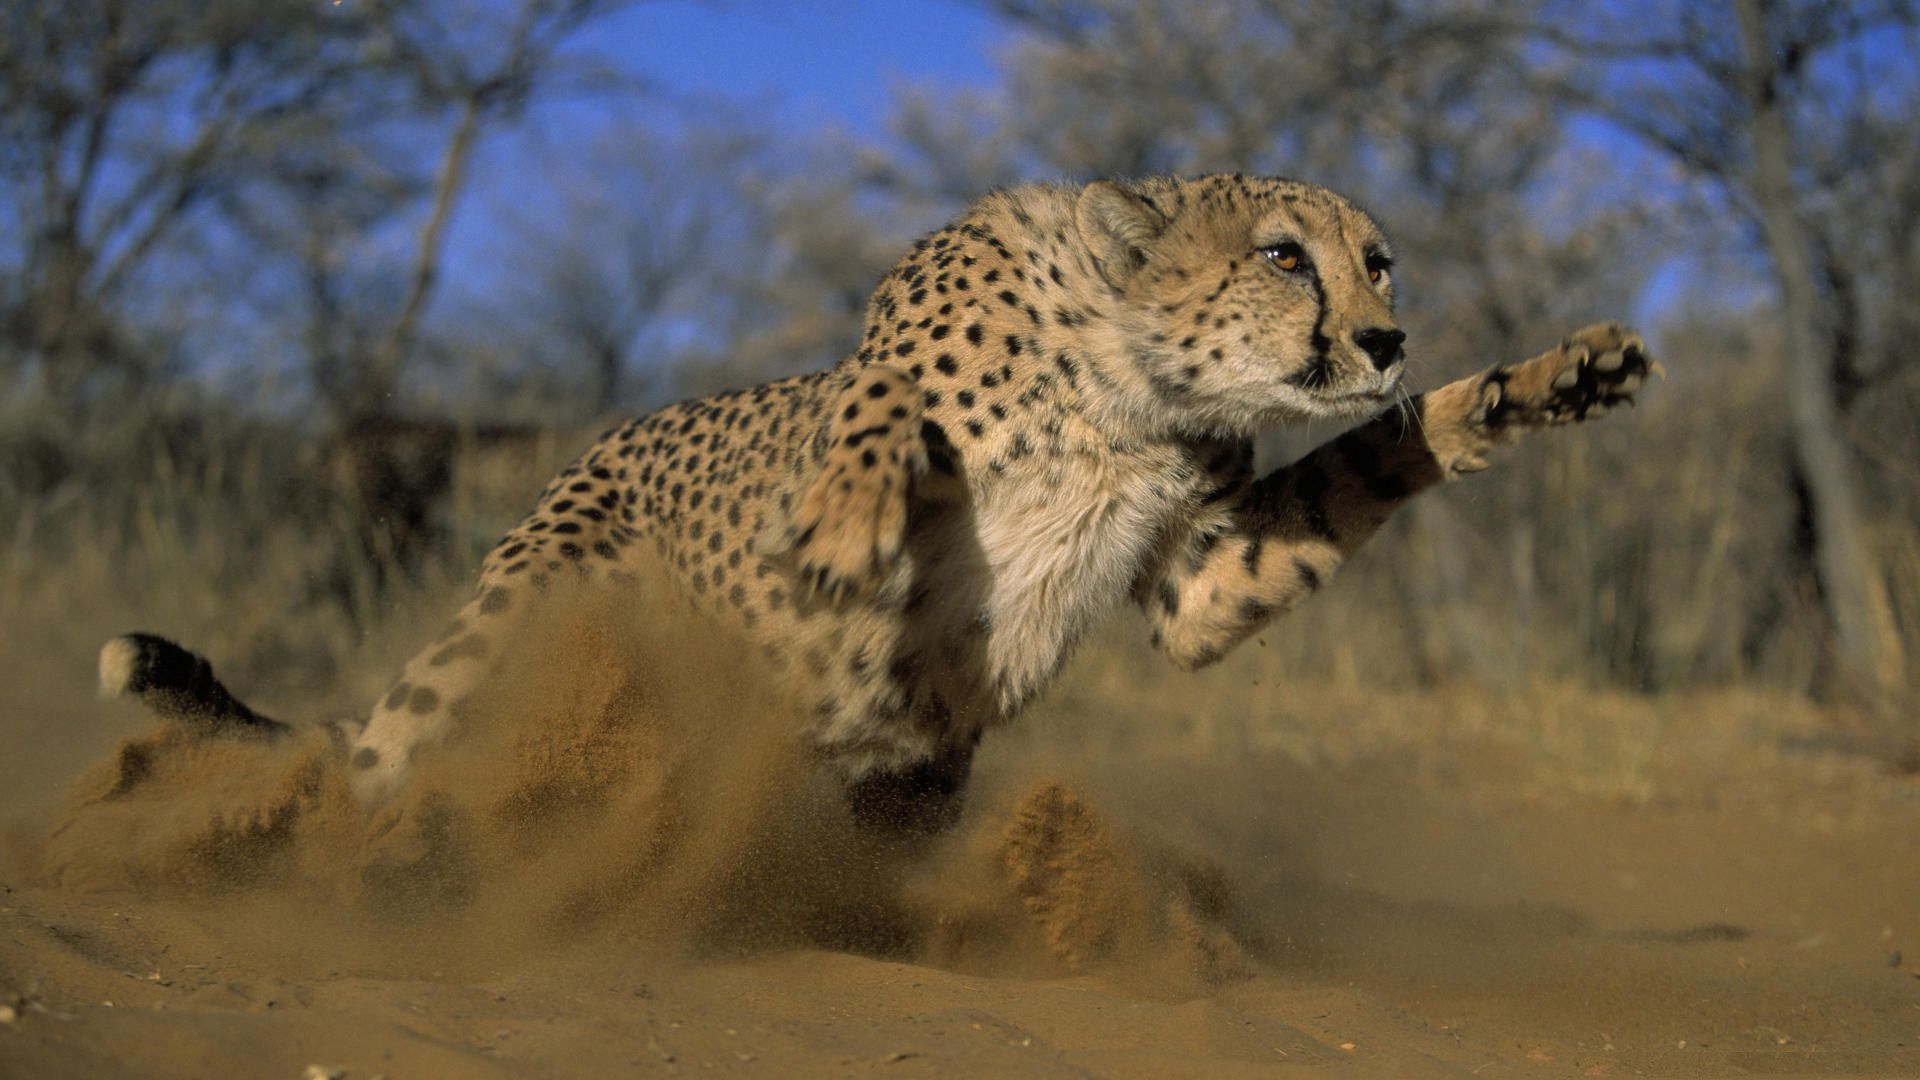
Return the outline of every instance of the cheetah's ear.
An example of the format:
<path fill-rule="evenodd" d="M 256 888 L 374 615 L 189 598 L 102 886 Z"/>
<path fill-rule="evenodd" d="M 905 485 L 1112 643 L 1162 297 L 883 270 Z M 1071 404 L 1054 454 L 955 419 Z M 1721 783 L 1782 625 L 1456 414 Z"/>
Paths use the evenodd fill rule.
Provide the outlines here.
<path fill-rule="evenodd" d="M 1077 226 L 1082 239 L 1099 263 L 1102 275 L 1113 285 L 1120 285 L 1147 261 L 1146 247 L 1167 227 L 1168 219 L 1150 203 L 1110 181 L 1095 181 L 1084 188 L 1078 199 L 1076 213 Z"/>

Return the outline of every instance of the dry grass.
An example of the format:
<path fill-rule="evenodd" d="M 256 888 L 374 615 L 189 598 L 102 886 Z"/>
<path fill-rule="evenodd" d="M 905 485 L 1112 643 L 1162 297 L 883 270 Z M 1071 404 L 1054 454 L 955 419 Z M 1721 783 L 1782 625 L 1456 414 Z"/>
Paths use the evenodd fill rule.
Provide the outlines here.
<path fill-rule="evenodd" d="M 1756 379 L 1719 385 L 1712 357 L 1685 362 L 1637 416 L 1539 440 L 1493 472 L 1423 500 L 1391 524 L 1335 584 L 1208 675 L 1184 678 L 1145 654 L 1135 621 L 1123 613 L 1049 700 L 1053 731 L 1084 729 L 1077 739 L 1188 752 L 1276 751 L 1304 760 L 1413 752 L 1421 745 L 1477 740 L 1527 759 L 1540 781 L 1652 798 L 1660 759 L 1691 739 L 1750 744 L 1830 738 L 1896 758 L 1920 739 L 1911 711 L 1888 706 L 1872 716 L 1807 704 L 1823 695 L 1823 631 L 1815 592 L 1794 554 L 1794 515 L 1779 465 L 1780 431 Z M 92 652 L 107 634 L 138 627 L 177 636 L 213 656 L 229 679 L 265 707 L 328 714 L 356 711 L 453 603 L 487 546 L 524 511 L 537 487 L 592 433 L 577 432 L 455 452 L 450 487 L 435 512 L 441 541 L 414 566 L 352 537 L 374 534 L 305 429 L 216 402 L 178 397 L 72 420 L 17 408 L 0 428 L 0 624 L 8 627 L 6 714 L 21 739 L 86 747 Z M 1920 545 L 1900 462 L 1920 459 L 1911 434 L 1877 447 L 1875 536 L 1908 655 L 1920 641 Z M 1108 717 L 1096 731 L 1080 714 Z"/>

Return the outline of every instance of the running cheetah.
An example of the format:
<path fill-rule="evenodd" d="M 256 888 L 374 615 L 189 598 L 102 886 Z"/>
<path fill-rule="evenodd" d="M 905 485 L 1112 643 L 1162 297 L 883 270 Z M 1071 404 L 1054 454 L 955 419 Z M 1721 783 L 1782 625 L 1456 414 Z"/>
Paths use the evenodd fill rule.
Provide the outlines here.
<path fill-rule="evenodd" d="M 438 640 L 412 660 L 345 748 L 358 797 L 374 808 L 407 782 L 410 761 L 457 725 L 462 701 L 558 584 L 621 589 L 639 560 L 661 560 L 694 602 L 740 629 L 796 681 L 820 760 L 843 781 L 857 818 L 881 828 L 927 833 L 953 820 L 978 739 L 1031 702 L 1094 623 L 1130 598 L 1146 612 L 1155 646 L 1182 670 L 1203 667 L 1326 583 L 1398 506 L 1424 489 L 1487 467 L 1491 450 L 1536 429 L 1595 418 L 1630 400 L 1657 365 L 1635 333 L 1613 322 L 1582 328 L 1539 357 L 1495 366 L 1420 396 L 1403 394 L 1404 336 L 1394 318 L 1393 254 L 1378 226 L 1348 200 L 1323 188 L 1287 180 L 1220 175 L 1000 190 L 915 245 L 874 290 L 858 351 L 827 370 L 672 406 L 614 428 L 563 471 L 485 560 L 476 594 Z M 288 730 L 228 694 L 204 659 L 160 637 L 132 633 L 107 643 L 100 658 L 103 690 L 134 695 L 174 720 L 212 732 L 269 736 Z M 1252 437 L 1275 424 L 1372 418 L 1268 476 L 1253 475 Z"/>

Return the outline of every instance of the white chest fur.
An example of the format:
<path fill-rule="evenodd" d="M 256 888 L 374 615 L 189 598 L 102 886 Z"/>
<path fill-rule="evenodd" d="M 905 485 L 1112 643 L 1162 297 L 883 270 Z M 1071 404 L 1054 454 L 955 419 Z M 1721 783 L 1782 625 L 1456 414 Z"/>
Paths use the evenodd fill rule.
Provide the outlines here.
<path fill-rule="evenodd" d="M 1182 516 L 1194 494 L 1194 471 L 1186 454 L 1174 446 L 1155 446 L 1126 452 L 1103 446 L 1096 452 L 1058 456 L 1036 455 L 1013 466 L 981 495 L 976 511 L 977 538 L 990 572 L 984 612 L 989 621 L 988 666 L 1002 711 L 1015 711 L 1055 673 L 1072 647 L 1096 621 L 1125 600 L 1142 563 L 1171 522 Z"/>

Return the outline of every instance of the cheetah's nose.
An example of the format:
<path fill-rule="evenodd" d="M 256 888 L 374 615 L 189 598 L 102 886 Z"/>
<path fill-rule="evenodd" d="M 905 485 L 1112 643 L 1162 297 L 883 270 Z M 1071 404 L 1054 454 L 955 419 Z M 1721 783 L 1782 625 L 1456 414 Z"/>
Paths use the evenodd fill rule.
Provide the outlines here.
<path fill-rule="evenodd" d="M 1392 365 L 1401 355 L 1401 348 L 1406 336 L 1404 332 L 1396 328 L 1371 327 L 1356 331 L 1353 336 L 1354 343 L 1370 357 L 1376 369 L 1383 371 Z"/>

